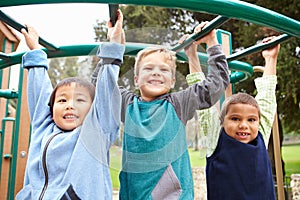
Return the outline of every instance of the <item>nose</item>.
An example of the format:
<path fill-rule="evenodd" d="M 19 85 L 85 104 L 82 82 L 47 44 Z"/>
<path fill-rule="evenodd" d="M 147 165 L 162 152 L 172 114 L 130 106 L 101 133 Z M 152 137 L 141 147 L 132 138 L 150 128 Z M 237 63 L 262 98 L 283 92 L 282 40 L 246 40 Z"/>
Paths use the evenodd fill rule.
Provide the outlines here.
<path fill-rule="evenodd" d="M 240 120 L 239 127 L 241 129 L 245 129 L 249 126 L 248 125 L 247 121 L 243 120 L 241 122 Z"/>
<path fill-rule="evenodd" d="M 74 109 L 74 104 L 73 100 L 69 100 L 66 105 L 66 110 L 69 110 Z"/>
<path fill-rule="evenodd" d="M 160 71 L 158 67 L 154 67 L 152 71 L 152 75 L 155 76 L 160 76 Z"/>

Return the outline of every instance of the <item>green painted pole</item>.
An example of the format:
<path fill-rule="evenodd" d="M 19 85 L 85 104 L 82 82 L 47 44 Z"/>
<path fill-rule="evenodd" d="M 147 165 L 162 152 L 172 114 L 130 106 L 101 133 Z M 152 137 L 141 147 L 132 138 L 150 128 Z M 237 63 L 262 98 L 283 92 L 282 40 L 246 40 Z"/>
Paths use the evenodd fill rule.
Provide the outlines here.
<path fill-rule="evenodd" d="M 21 5 L 40 4 L 63 3 L 93 3 L 116 4 L 146 5 L 163 7 L 170 8 L 177 8 L 194 11 L 203 12 L 219 15 L 230 18 L 233 18 L 253 23 L 260 25 L 269 27 L 273 29 L 293 36 L 300 37 L 300 22 L 296 20 L 283 15 L 269 9 L 264 8 L 253 4 L 241 1 L 231 0 L 178 0 L 174 1 L 168 0 L 163 1 L 159 0 L 91 0 L 46 0 L 42 1 L 38 0 L 11 0 L 7 1 L 3 1 L 0 3 L 0 7 L 4 7 Z"/>
<path fill-rule="evenodd" d="M 172 48 L 173 51 L 178 52 L 185 48 L 186 47 L 190 45 L 195 41 L 203 37 L 209 33 L 211 31 L 217 27 L 221 26 L 224 23 L 229 20 L 227 17 L 226 17 L 219 16 L 214 19 L 206 26 L 201 30 L 201 32 L 193 34 L 189 37 L 181 44 L 179 44 Z"/>
<path fill-rule="evenodd" d="M 18 92 L 13 90 L 5 89 L 0 89 L 0 97 L 6 98 L 7 99 L 11 99 L 18 98 Z"/>
<path fill-rule="evenodd" d="M 9 25 L 20 32 L 21 32 L 22 27 L 23 28 L 27 30 L 27 27 L 24 26 L 20 24 L 10 17 L 4 13 L 0 10 L 0 17 L 1 21 Z M 50 43 L 43 39 L 44 38 L 39 37 L 39 43 L 46 48 L 50 50 L 56 50 L 59 48 L 54 45 Z M 1 57 L 1 53 L 0 55 Z"/>
<path fill-rule="evenodd" d="M 292 37 L 286 34 L 281 34 L 283 35 L 279 36 L 273 41 L 266 43 L 261 43 L 247 48 L 243 50 L 237 52 L 227 57 L 227 61 L 230 61 L 237 60 L 253 53 L 259 52 L 265 49 L 267 49 L 285 41 L 291 38 Z"/>

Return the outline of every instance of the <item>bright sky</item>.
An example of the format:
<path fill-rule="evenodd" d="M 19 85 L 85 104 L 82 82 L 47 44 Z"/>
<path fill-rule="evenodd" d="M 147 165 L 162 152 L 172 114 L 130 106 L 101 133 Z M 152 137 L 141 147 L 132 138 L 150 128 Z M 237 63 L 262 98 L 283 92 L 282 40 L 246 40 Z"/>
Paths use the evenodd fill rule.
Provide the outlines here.
<path fill-rule="evenodd" d="M 1 10 L 22 25 L 29 24 L 35 27 L 38 31 L 41 37 L 47 41 L 57 46 L 69 44 L 92 43 L 94 42 L 95 33 L 93 28 L 97 19 L 107 21 L 109 17 L 108 4 L 82 3 L 66 3 L 64 4 L 46 4 L 32 5 L 8 7 L 1 8 Z"/>
<path fill-rule="evenodd" d="M 43 39 L 57 46 L 72 44 L 93 43 L 95 35 L 93 27 L 96 23 L 97 19 L 101 21 L 103 20 L 107 21 L 109 18 L 109 13 L 108 4 L 80 3 L 68 3 L 66 4 L 48 4 L 32 5 L 8 7 L 1 8 L 2 12 L 3 12 L 22 25 L 29 24 L 35 27 Z M 17 82 L 19 71 L 19 64 L 12 67 L 10 86 L 12 88 L 17 89 Z M 20 34 L 21 42 L 17 51 L 23 52 L 27 50 L 27 47 L 23 39 L 23 35 L 16 31 L 17 34 Z"/>

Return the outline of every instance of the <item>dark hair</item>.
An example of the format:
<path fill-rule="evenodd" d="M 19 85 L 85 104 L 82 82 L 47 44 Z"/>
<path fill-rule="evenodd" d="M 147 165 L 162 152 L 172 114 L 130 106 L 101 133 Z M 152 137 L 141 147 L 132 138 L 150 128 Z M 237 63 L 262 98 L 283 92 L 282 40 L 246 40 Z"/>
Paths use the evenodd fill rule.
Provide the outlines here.
<path fill-rule="evenodd" d="M 250 95 L 246 93 L 236 93 L 238 94 L 234 94 L 227 98 L 225 100 L 222 106 L 221 114 L 220 115 L 220 119 L 221 125 L 223 124 L 226 113 L 227 114 L 229 106 L 233 104 L 246 104 L 254 106 L 258 110 L 259 118 L 259 120 L 261 116 L 260 111 L 260 109 L 258 104 L 255 98 Z"/>
<path fill-rule="evenodd" d="M 93 84 L 86 80 L 82 78 L 76 77 L 71 77 L 64 79 L 59 82 L 56 86 L 52 92 L 50 97 L 49 104 L 48 104 L 50 108 L 51 116 L 53 116 L 53 106 L 55 101 L 55 97 L 57 89 L 63 86 L 69 85 L 72 83 L 76 83 L 76 85 L 82 86 L 88 89 L 91 99 L 93 100 L 95 96 L 95 87 Z"/>

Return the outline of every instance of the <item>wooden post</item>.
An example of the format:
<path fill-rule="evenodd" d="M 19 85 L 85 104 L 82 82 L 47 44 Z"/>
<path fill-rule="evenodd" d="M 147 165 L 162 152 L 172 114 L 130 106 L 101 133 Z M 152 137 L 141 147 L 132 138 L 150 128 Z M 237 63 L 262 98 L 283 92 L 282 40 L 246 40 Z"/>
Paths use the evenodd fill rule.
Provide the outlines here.
<path fill-rule="evenodd" d="M 283 176 L 282 165 L 280 147 L 280 141 L 278 125 L 278 119 L 277 112 L 276 112 L 272 130 L 274 149 L 274 153 L 275 165 L 277 185 L 278 200 L 284 200 L 285 198 L 284 191 Z"/>

